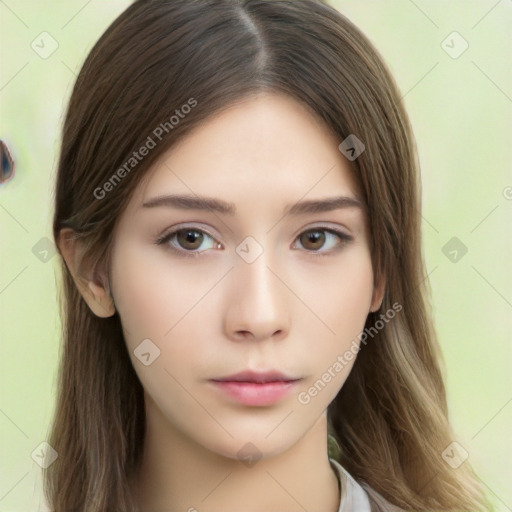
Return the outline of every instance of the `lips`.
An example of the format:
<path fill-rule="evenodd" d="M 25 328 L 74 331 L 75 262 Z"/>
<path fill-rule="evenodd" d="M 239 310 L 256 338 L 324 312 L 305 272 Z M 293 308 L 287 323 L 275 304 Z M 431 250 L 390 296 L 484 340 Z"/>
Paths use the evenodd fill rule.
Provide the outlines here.
<path fill-rule="evenodd" d="M 299 378 L 290 377 L 278 371 L 257 372 L 249 371 L 244 371 L 228 376 L 219 378 L 211 379 L 216 382 L 243 382 L 261 384 L 275 382 L 293 382 L 301 379 Z"/>
<path fill-rule="evenodd" d="M 223 398 L 236 403 L 252 407 L 273 405 L 290 395 L 297 385 L 301 378 L 294 378 L 277 371 L 259 372 L 246 371 L 220 378 L 210 379 L 212 386 L 219 392 Z"/>

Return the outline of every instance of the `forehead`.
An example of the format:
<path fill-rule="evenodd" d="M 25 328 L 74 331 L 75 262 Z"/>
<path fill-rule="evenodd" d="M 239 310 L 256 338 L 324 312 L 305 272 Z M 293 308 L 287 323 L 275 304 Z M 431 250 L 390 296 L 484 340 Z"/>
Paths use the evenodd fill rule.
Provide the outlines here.
<path fill-rule="evenodd" d="M 358 188 L 349 163 L 337 147 L 341 141 L 314 115 L 301 103 L 289 96 L 273 93 L 263 93 L 237 103 L 205 121 L 164 154 L 148 173 L 134 197 L 132 207 L 139 208 L 147 200 L 168 193 L 218 197 L 230 202 L 256 208 L 263 206 L 264 202 L 275 204 L 289 203 L 303 199 L 340 195 L 359 197 Z"/>

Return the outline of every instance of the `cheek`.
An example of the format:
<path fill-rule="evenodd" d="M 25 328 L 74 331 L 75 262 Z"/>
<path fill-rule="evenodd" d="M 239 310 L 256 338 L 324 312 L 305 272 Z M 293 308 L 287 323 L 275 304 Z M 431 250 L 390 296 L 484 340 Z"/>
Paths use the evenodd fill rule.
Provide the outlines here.
<path fill-rule="evenodd" d="M 371 260 L 369 253 L 364 247 L 348 252 L 334 263 L 322 265 L 308 273 L 311 277 L 302 280 L 301 295 L 317 316 L 318 323 L 323 322 L 323 333 L 330 334 L 337 340 L 337 344 L 351 340 L 362 330 L 371 305 L 373 290 L 373 276 Z"/>
<path fill-rule="evenodd" d="M 173 264 L 165 254 L 156 254 L 155 250 L 119 243 L 117 253 L 123 257 L 114 258 L 112 262 L 113 291 L 117 309 L 120 316 L 125 340 L 133 366 L 143 386 L 157 404 L 168 404 L 169 396 L 173 397 L 173 412 L 193 406 L 180 384 L 190 378 L 191 366 L 201 366 L 201 362 L 213 356 L 204 348 L 205 325 L 213 325 L 215 313 L 211 305 L 213 294 L 209 294 L 219 277 L 210 272 L 193 271 L 185 272 L 182 264 Z M 149 357 L 144 360 L 144 353 L 149 353 Z"/>
<path fill-rule="evenodd" d="M 173 300 L 172 293 L 165 293 L 168 288 L 165 284 L 166 275 L 160 275 L 160 283 L 156 279 L 154 266 L 150 265 L 134 251 L 124 250 L 120 246 L 119 253 L 123 255 L 113 261 L 113 290 L 116 307 L 120 316 L 127 341 L 134 343 L 139 339 L 160 337 L 163 333 L 171 318 L 164 322 L 165 316 L 161 314 L 166 307 L 173 311 L 173 305 L 168 302 Z M 167 295 L 164 300 L 163 294 Z"/>
<path fill-rule="evenodd" d="M 213 271 L 211 267 L 195 266 L 193 271 L 187 270 L 182 262 L 176 263 L 163 251 L 157 251 L 153 248 L 139 248 L 135 246 L 119 244 L 118 254 L 123 256 L 114 259 L 112 267 L 113 281 L 113 291 L 117 309 L 121 318 L 127 341 L 131 344 L 146 338 L 154 339 L 157 344 L 164 344 L 169 340 L 177 337 L 176 333 L 190 325 L 196 309 L 201 310 L 203 315 L 208 314 L 213 309 L 207 307 L 212 298 L 210 293 L 215 284 L 222 276 L 222 269 Z"/>
<path fill-rule="evenodd" d="M 325 407 L 335 396 L 343 384 L 354 364 L 360 343 L 358 336 L 364 328 L 365 322 L 370 309 L 373 291 L 373 271 L 369 253 L 366 249 L 349 252 L 334 265 L 324 265 L 316 271 L 314 283 L 308 278 L 307 283 L 315 286 L 307 290 L 303 289 L 302 293 L 317 316 L 310 315 L 306 329 L 309 334 L 307 339 L 308 351 L 312 356 L 310 361 L 313 376 L 306 385 L 312 386 L 318 379 L 322 380 L 314 394 L 325 388 L 321 398 L 315 400 L 318 406 L 321 401 Z"/>

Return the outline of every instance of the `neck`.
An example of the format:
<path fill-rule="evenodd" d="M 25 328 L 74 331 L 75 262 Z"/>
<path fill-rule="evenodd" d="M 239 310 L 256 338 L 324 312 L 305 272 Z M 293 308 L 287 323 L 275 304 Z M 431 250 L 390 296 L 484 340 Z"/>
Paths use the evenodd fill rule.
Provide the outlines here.
<path fill-rule="evenodd" d="M 337 512 L 340 500 L 337 478 L 329 463 L 327 451 L 327 423 L 325 412 L 307 433 L 291 448 L 275 456 L 263 457 L 253 464 L 243 464 L 240 460 L 225 457 L 205 448 L 172 426 L 152 401 L 146 395 L 146 433 L 141 468 L 135 484 L 135 494 L 140 510 L 156 512 L 196 512 L 202 510 L 213 512 L 260 512 L 264 510 L 278 510 L 282 512 L 302 512 L 306 510 L 321 510 L 327 512 Z"/>

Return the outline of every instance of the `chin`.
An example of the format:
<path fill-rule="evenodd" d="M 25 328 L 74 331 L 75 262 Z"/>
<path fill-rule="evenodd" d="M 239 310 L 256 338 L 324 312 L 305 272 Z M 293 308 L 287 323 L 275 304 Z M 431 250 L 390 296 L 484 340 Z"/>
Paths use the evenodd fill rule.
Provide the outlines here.
<path fill-rule="evenodd" d="M 238 460 L 248 466 L 254 465 L 258 460 L 271 458 L 279 455 L 285 452 L 293 446 L 299 440 L 285 435 L 286 440 L 280 438 L 282 436 L 277 436 L 272 440 L 273 435 L 267 436 L 268 432 L 260 435 L 237 433 L 233 432 L 234 438 L 225 439 L 221 440 L 217 443 L 212 443 L 211 437 L 203 447 L 221 456 L 229 459 Z M 288 433 L 283 431 L 284 435 Z"/>

